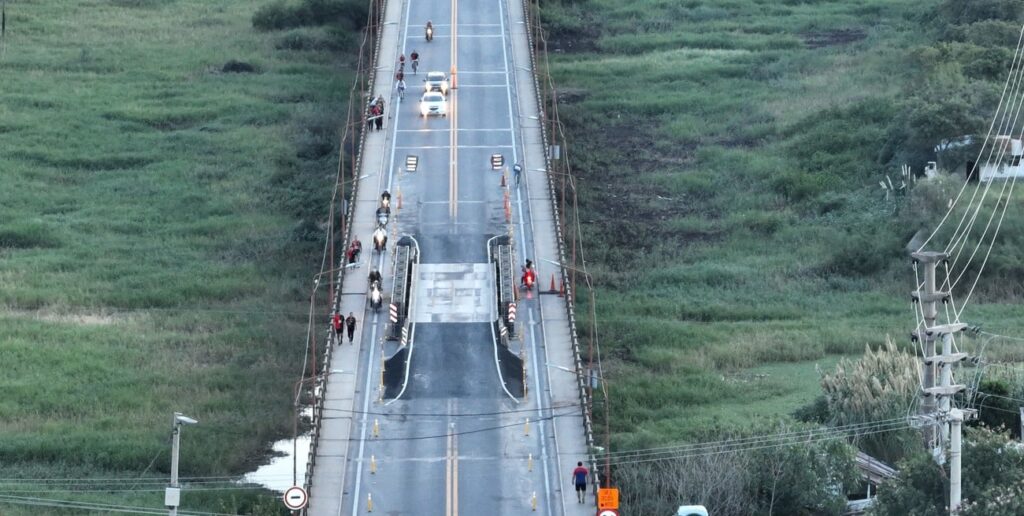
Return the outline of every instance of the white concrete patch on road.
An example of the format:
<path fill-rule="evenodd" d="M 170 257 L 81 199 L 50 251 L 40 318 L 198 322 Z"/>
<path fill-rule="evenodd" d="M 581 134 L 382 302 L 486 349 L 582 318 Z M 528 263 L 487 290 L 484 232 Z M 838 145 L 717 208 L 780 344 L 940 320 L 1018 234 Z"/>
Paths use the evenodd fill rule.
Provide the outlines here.
<path fill-rule="evenodd" d="M 492 265 L 480 263 L 453 263 L 451 264 L 422 264 L 418 265 L 415 312 L 412 320 L 417 323 L 474 323 L 491 321 L 491 304 L 495 298 L 492 276 Z"/>

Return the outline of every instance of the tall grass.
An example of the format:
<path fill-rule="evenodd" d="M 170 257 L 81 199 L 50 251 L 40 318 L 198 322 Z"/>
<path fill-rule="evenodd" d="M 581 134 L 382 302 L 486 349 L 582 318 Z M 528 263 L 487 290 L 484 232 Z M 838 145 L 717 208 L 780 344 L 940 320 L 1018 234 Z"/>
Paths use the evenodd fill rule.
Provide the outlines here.
<path fill-rule="evenodd" d="M 253 30 L 254 3 L 179 0 L 175 2 L 53 2 L 8 4 L 5 52 L 0 62 L 4 93 L 0 98 L 0 340 L 0 414 L 0 478 L 135 477 L 153 461 L 147 476 L 164 477 L 169 469 L 167 438 L 171 412 L 181 410 L 202 422 L 188 429 L 182 449 L 182 476 L 237 475 L 259 464 L 273 440 L 291 434 L 291 389 L 302 365 L 310 265 L 317 262 L 322 230 L 336 157 L 337 115 L 352 77 L 346 68 L 348 40 L 332 27 L 306 27 L 299 32 L 310 44 L 280 44 L 284 34 Z M 259 491 L 250 489 L 186 495 L 184 508 L 250 512 L 261 505 Z M 161 507 L 158 492 L 84 496 Z M 225 73 L 224 64 L 233 60 L 251 65 L 252 73 Z M 3 514 L 40 514 L 39 510 L 0 505 Z"/>
<path fill-rule="evenodd" d="M 927 17 L 942 3 L 863 0 L 852 2 L 682 2 L 551 1 L 543 7 L 555 82 L 563 93 L 558 110 L 570 134 L 570 156 L 580 183 L 579 199 L 589 266 L 598 282 L 597 315 L 610 395 L 612 444 L 622 449 L 692 437 L 712 427 L 748 426 L 746 417 L 708 417 L 704 414 L 747 414 L 765 405 L 783 417 L 819 391 L 814 363 L 880 346 L 892 334 L 901 348 L 911 349 L 904 337 L 915 323 L 908 296 L 914 280 L 905 246 L 919 229 L 935 224 L 949 200 L 941 193 L 927 193 L 928 208 L 895 205 L 877 185 L 888 174 L 898 176 L 898 147 L 912 144 L 901 124 L 914 104 L 906 99 L 923 78 L 910 49 L 931 47 L 943 36 L 980 41 L 981 27 L 944 36 Z M 1007 229 L 997 260 L 990 263 L 973 309 L 978 319 L 1012 329 L 1024 320 L 1007 305 L 1019 299 L 1017 230 Z M 793 364 L 772 386 L 729 383 L 730 375 L 767 364 Z M 802 389 L 800 397 L 784 387 L 790 378 Z M 988 98 L 989 84 L 978 83 L 979 99 Z M 985 32 L 998 42 L 1007 31 Z"/>

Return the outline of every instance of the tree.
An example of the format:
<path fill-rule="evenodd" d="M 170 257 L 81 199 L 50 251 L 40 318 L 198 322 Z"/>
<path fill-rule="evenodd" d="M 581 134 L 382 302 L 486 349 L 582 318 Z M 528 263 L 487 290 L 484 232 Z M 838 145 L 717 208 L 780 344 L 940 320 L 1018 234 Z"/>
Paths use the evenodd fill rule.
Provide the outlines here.
<path fill-rule="evenodd" d="M 806 429 L 813 426 L 777 423 L 765 437 L 770 442 L 754 449 L 737 451 L 723 446 L 711 447 L 697 454 L 671 459 L 631 463 L 627 457 L 616 467 L 614 476 L 623 488 L 623 506 L 631 514 L 671 514 L 679 504 L 704 504 L 712 514 L 759 514 L 782 515 L 839 514 L 845 505 L 845 494 L 857 481 L 853 449 L 843 439 L 781 445 L 770 441 L 770 436 Z M 750 437 L 756 435 L 748 432 L 734 437 Z"/>
<path fill-rule="evenodd" d="M 1024 480 L 1024 454 L 1018 446 L 1003 434 L 984 428 L 967 428 L 964 437 L 962 484 L 965 516 L 1023 514 L 1019 509 L 1024 503 L 1019 496 Z M 937 464 L 926 453 L 917 453 L 899 464 L 900 473 L 897 479 L 889 481 L 879 491 L 875 516 L 938 516 L 948 514 L 948 469 Z"/>

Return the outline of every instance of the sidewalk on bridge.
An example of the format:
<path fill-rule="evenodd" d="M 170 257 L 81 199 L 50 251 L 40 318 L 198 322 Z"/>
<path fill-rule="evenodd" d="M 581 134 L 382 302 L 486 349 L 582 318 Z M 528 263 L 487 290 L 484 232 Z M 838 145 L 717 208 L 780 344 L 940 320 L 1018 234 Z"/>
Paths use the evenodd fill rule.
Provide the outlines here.
<path fill-rule="evenodd" d="M 544 136 L 538 120 L 539 110 L 534 72 L 530 54 L 530 43 L 525 22 L 522 0 L 509 0 L 509 27 L 514 65 L 514 79 L 518 96 L 518 115 L 523 147 L 524 178 L 532 223 L 536 264 L 540 288 L 545 289 L 544 279 L 552 274 L 558 276 L 559 250 L 556 229 L 559 222 L 555 219 L 552 201 L 552 193 L 548 186 Z M 575 491 L 570 483 L 572 471 L 578 461 L 588 463 L 588 453 L 576 374 L 559 368 L 575 370 L 576 358 L 572 345 L 571 328 L 566 308 L 566 298 L 545 294 L 539 296 L 545 344 L 545 361 L 553 367 L 548 368 L 548 386 L 552 407 L 576 406 L 580 413 L 553 419 L 557 471 L 555 482 L 563 506 L 559 508 L 566 515 L 588 515 L 594 512 L 594 493 L 590 493 L 584 504 L 578 503 Z"/>
<path fill-rule="evenodd" d="M 363 417 L 356 417 L 361 409 L 353 406 L 358 389 L 358 373 L 364 345 L 369 343 L 362 340 L 366 317 L 369 264 L 373 256 L 371 235 L 376 226 L 376 210 L 381 192 L 386 186 L 387 167 L 391 166 L 385 152 L 396 105 L 392 97 L 394 69 L 398 52 L 403 1 L 388 1 L 386 7 L 376 63 L 377 73 L 373 83 L 373 97 L 380 95 L 387 99 L 384 128 L 380 131 L 368 131 L 360 159 L 359 181 L 352 218 L 352 235 L 364 243 L 358 266 L 347 269 L 341 288 L 339 307 L 343 318 L 352 312 L 358 319 L 353 346 L 339 339 L 333 350 L 330 369 L 343 371 L 328 375 L 324 396 L 325 416 L 321 422 L 321 430 L 311 482 L 307 479 L 310 490 L 306 515 L 340 515 L 351 437 Z M 391 272 L 386 268 L 380 272 L 385 275 L 385 285 L 392 279 L 387 276 Z"/>

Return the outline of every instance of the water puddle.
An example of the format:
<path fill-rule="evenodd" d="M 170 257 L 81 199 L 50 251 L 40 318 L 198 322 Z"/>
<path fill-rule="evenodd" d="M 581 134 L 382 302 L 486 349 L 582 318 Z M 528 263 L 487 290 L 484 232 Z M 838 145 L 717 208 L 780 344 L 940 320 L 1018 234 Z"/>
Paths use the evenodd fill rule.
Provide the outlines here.
<path fill-rule="evenodd" d="M 296 439 L 285 439 L 275 442 L 272 447 L 274 454 L 269 463 L 261 466 L 254 471 L 246 474 L 239 482 L 250 484 L 257 484 L 273 491 L 282 493 L 294 484 L 303 485 L 311 442 L 311 435 L 301 435 Z M 303 410 L 303 416 L 307 418 L 311 415 L 311 408 Z M 293 466 L 296 480 L 293 484 Z"/>

